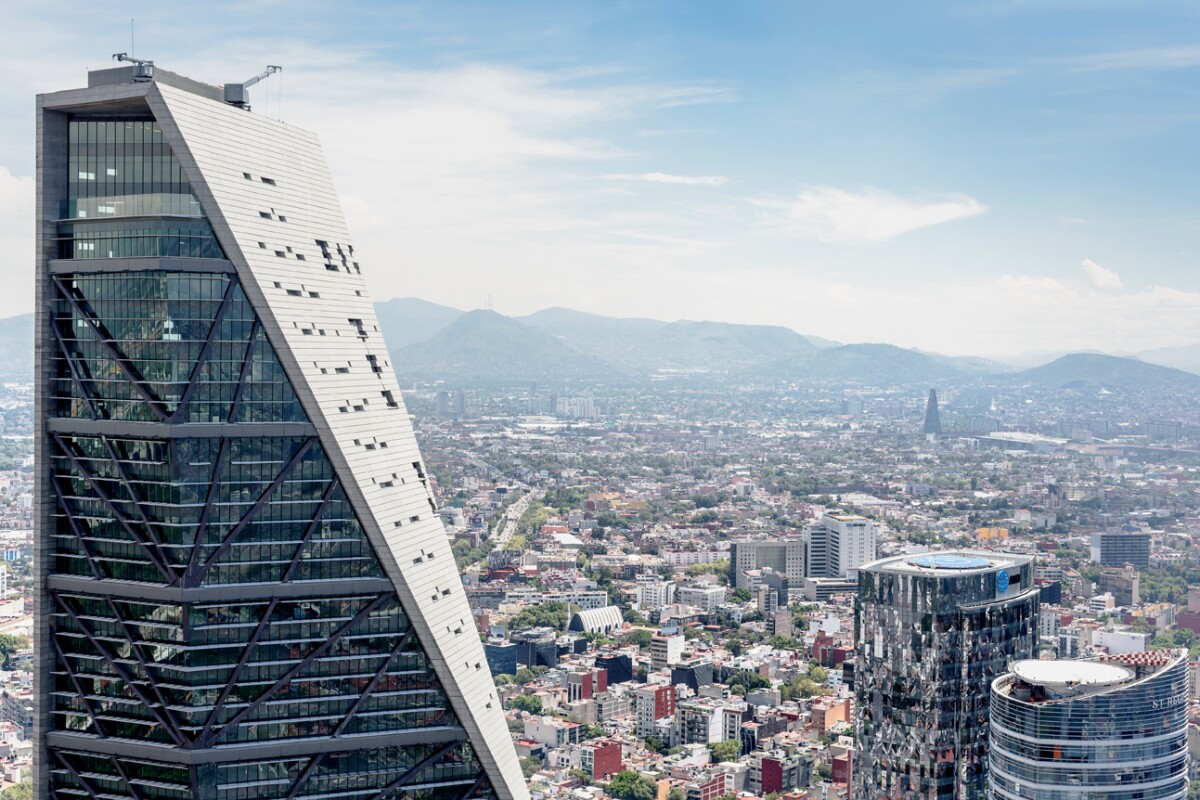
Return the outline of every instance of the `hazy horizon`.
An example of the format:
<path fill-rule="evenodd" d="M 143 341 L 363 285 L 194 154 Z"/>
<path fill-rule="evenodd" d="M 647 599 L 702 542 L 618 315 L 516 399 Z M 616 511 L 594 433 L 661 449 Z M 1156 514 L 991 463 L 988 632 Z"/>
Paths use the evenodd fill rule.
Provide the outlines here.
<path fill-rule="evenodd" d="M 317 132 L 327 150 L 353 235 L 376 298 L 414 296 L 454 307 L 492 306 L 515 317 L 556 305 L 606 315 L 778 325 L 841 342 L 882 342 L 947 354 L 1001 358 L 1035 351 L 1128 353 L 1200 343 L 1200 274 L 1194 96 L 1200 7 L 1063 2 L 947 4 L 916 8 L 877 3 L 868 9 L 706 3 L 565 7 L 554 3 L 397 5 L 390 3 L 213 3 L 203 16 L 165 5 L 136 9 L 136 52 L 166 69 L 212 83 L 245 79 L 272 62 L 285 70 L 250 91 L 255 110 Z M 0 242 L 14 258 L 0 316 L 32 310 L 33 95 L 85 85 L 86 70 L 109 67 L 111 53 L 130 50 L 130 19 L 105 7 L 68 2 L 55 11 L 7 7 L 0 14 L 10 39 L 0 100 Z"/>

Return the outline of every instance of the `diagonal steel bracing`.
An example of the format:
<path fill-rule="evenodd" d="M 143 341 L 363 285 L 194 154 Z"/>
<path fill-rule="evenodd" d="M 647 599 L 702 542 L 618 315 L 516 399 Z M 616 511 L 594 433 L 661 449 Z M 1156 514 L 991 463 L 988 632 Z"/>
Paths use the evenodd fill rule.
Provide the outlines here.
<path fill-rule="evenodd" d="M 218 729 L 210 730 L 203 736 L 197 738 L 197 747 L 210 747 L 224 731 L 235 726 L 272 697 L 285 685 L 314 661 L 322 656 L 347 633 L 379 606 L 392 597 L 389 593 L 376 596 L 349 620 L 340 626 L 323 642 L 316 647 L 298 663 L 291 668 L 270 687 Z"/>
<path fill-rule="evenodd" d="M 50 638 L 58 658 L 81 701 L 87 711 L 96 732 L 102 738 L 106 738 L 106 734 L 103 729 L 87 694 L 84 690 L 66 655 L 56 637 L 52 636 Z"/>
<path fill-rule="evenodd" d="M 135 491 L 130 477 L 109 437 L 100 435 L 100 440 L 104 446 L 114 469 L 118 473 L 119 480 L 143 525 L 147 534 L 160 554 L 163 554 L 163 562 L 173 577 L 172 584 L 179 579 L 172 565 L 167 561 L 162 543 L 155 532 L 154 526 L 149 519 L 141 505 L 140 499 Z"/>
<path fill-rule="evenodd" d="M 245 527 L 252 521 L 259 511 L 270 499 L 273 494 L 312 447 L 318 442 L 316 436 L 306 439 L 276 477 L 239 521 L 229 532 L 210 556 L 185 579 L 185 586 L 197 586 L 201 584 L 208 572 L 221 556 L 229 549 Z M 195 547 L 204 546 L 198 540 Z"/>
<path fill-rule="evenodd" d="M 188 586 L 200 565 L 199 560 L 203 541 L 207 534 L 209 523 L 218 495 L 220 483 L 223 476 L 230 440 L 226 437 L 222 437 L 214 464 L 212 476 L 206 496 L 205 503 L 193 537 L 193 545 L 184 577 L 184 585 Z"/>
<path fill-rule="evenodd" d="M 358 711 L 386 674 L 389 667 L 412 639 L 416 629 L 411 625 L 386 657 L 379 669 L 371 679 L 343 718 L 330 735 L 334 738 L 338 737 L 350 723 Z"/>
<path fill-rule="evenodd" d="M 150 408 L 158 421 L 163 422 L 169 418 L 159 406 L 161 401 L 157 399 L 147 386 L 148 382 L 139 374 L 136 368 L 120 353 L 113 341 L 98 324 L 93 316 L 64 284 L 61 278 L 52 275 L 51 279 L 64 299 L 68 302 L 96 337 L 109 356 L 123 373 Z"/>
<path fill-rule="evenodd" d="M 62 453 L 66 455 L 75 468 L 88 484 L 99 499 L 103 502 L 120 526 L 135 542 L 143 547 L 152 562 L 162 575 L 166 583 L 172 584 L 177 580 L 162 555 L 152 543 L 146 541 L 129 522 L 117 507 L 115 502 L 101 486 L 98 481 L 76 456 L 59 434 L 51 434 Z"/>
<path fill-rule="evenodd" d="M 253 359 L 253 350 L 261 325 L 256 316 L 252 323 L 248 342 L 234 395 L 231 401 L 228 422 L 236 422 L 239 409 Z"/>
<path fill-rule="evenodd" d="M 130 645 L 130 651 L 139 664 L 154 695 L 163 710 L 163 715 L 180 740 L 186 741 L 186 737 L 180 729 L 171 715 L 165 698 L 163 697 L 148 663 L 142 653 L 134 634 L 126 620 L 120 613 L 114 601 L 111 597 L 104 598 L 111 612 L 123 631 Z"/>
<path fill-rule="evenodd" d="M 213 344 L 219 334 L 219 330 L 225 316 L 232 305 L 235 289 L 239 285 L 236 277 L 230 277 L 222 302 L 217 311 L 200 352 L 192 369 L 184 392 L 175 410 L 170 417 L 171 422 L 185 422 L 188 405 L 199 383 L 199 377 L 208 361 Z"/>
<path fill-rule="evenodd" d="M 88 390 L 83 377 L 79 372 L 78 367 L 59 330 L 52 310 L 51 315 L 51 322 L 49 326 L 55 338 L 59 350 L 66 363 L 81 396 L 87 404 L 94 420 L 99 418 L 98 409 Z"/>
<path fill-rule="evenodd" d="M 185 740 L 167 720 L 165 708 L 157 708 L 151 700 L 142 690 L 134 678 L 120 663 L 117 658 L 94 634 L 67 602 L 55 595 L 56 605 L 67 613 L 99 654 L 104 657 L 109 666 L 114 670 L 125 684 L 138 698 L 164 729 L 176 746 L 185 747 Z"/>
<path fill-rule="evenodd" d="M 103 800 L 100 796 L 83 776 L 69 761 L 66 756 L 56 750 L 52 750 L 54 756 L 66 769 L 70 771 L 80 785 L 89 795 L 94 800 Z"/>
<path fill-rule="evenodd" d="M 67 502 L 65 494 L 59 484 L 59 476 L 55 475 L 51 477 L 50 484 L 71 530 L 78 542 L 94 578 L 102 579 L 102 572 L 99 567 L 83 533 L 79 528 L 78 522 L 75 518 Z"/>
<path fill-rule="evenodd" d="M 468 800 L 475 795 L 487 780 L 486 772 L 481 769 L 479 776 L 473 784 L 463 793 L 459 796 L 458 800 Z"/>
<path fill-rule="evenodd" d="M 330 481 L 322 496 L 320 503 L 315 512 L 303 535 L 299 545 L 291 561 L 281 577 L 281 582 L 288 582 L 301 562 L 304 551 L 318 527 L 324 514 L 331 502 L 332 497 L 339 484 L 336 474 Z"/>
<path fill-rule="evenodd" d="M 278 603 L 278 599 L 272 599 L 244 648 L 233 671 L 210 712 L 202 729 L 195 739 L 200 740 L 206 736 L 224 708 L 225 702 L 237 683 L 243 670 L 249 661 L 252 653 L 264 631 L 269 625 Z"/>
<path fill-rule="evenodd" d="M 111 756 L 111 762 L 124 783 L 130 794 L 136 800 L 142 800 L 141 794 L 136 788 L 130 779 L 126 771 L 121 765 L 119 756 Z"/>
<path fill-rule="evenodd" d="M 438 748 L 430 755 L 416 764 L 402 775 L 389 783 L 378 792 L 369 799 L 371 800 L 383 800 L 391 792 L 413 781 L 426 768 L 436 763 L 455 747 L 459 746 L 462 742 L 456 741 L 445 744 Z"/>

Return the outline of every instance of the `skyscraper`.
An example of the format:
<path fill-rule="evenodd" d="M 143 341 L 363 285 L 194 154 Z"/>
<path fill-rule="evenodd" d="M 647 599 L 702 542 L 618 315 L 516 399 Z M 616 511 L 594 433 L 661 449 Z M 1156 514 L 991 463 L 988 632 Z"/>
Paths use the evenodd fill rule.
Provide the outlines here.
<path fill-rule="evenodd" d="M 935 389 L 930 389 L 928 397 L 923 427 L 923 433 L 927 435 L 936 435 L 942 433 L 942 428 L 938 406 L 937 395 Z"/>
<path fill-rule="evenodd" d="M 989 797 L 995 800 L 1052 800 L 1084 796 L 1093 800 L 1122 800 L 1126 798 L 1185 799 L 1189 788 L 1188 722 L 1188 653 L 1183 649 L 1154 651 L 1071 661 L 1021 661 L 1013 665 L 1011 672 L 993 681 L 990 708 Z"/>
<path fill-rule="evenodd" d="M 321 149 L 314 135 L 225 103 L 222 90 L 142 64 L 90 73 L 88 87 L 38 97 L 37 406 L 37 638 L 36 797 L 224 800 L 329 798 L 463 800 L 475 797 L 522 800 L 528 796 L 467 602 Z"/>
<path fill-rule="evenodd" d="M 1033 585 L 1033 559 L 1029 556 L 969 551 L 955 551 L 886 558 L 860 567 L 856 605 L 854 686 L 856 697 L 855 797 L 897 800 L 981 800 L 984 796 L 990 683 L 1015 659 L 1032 658 L 1036 653 L 1040 593 Z"/>
<path fill-rule="evenodd" d="M 830 578 L 853 577 L 860 565 L 876 560 L 878 529 L 875 523 L 862 516 L 837 513 L 833 514 L 824 514 L 820 520 L 805 530 L 806 552 L 805 577 Z"/>

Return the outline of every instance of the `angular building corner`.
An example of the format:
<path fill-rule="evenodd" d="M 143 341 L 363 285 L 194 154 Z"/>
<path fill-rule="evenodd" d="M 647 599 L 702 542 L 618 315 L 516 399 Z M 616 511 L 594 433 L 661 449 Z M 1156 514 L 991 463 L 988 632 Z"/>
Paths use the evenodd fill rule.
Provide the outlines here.
<path fill-rule="evenodd" d="M 224 103 L 219 90 L 160 70 L 149 79 L 131 67 L 89 74 L 89 87 L 38 97 L 37 648 L 40 702 L 35 724 L 36 798 L 303 798 L 310 797 L 526 800 L 528 794 L 412 430 L 320 146 L 313 135 Z"/>

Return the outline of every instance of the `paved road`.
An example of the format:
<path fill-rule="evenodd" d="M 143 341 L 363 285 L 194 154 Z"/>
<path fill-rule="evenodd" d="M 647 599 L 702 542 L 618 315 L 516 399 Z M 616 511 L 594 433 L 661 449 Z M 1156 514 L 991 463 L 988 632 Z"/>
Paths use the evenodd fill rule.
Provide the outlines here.
<path fill-rule="evenodd" d="M 502 548 L 516 532 L 518 522 L 533 500 L 543 498 L 546 490 L 539 488 L 528 492 L 506 509 L 503 522 L 495 545 L 497 549 Z"/>

